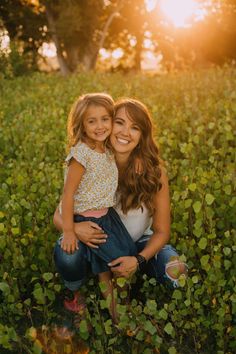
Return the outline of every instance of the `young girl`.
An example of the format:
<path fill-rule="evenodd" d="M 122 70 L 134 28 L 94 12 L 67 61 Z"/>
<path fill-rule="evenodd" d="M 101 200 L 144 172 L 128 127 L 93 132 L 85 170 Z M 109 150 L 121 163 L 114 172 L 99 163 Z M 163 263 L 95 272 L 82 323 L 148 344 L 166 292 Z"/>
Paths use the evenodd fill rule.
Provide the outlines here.
<path fill-rule="evenodd" d="M 69 153 L 66 159 L 67 167 L 65 173 L 65 181 L 61 204 L 61 210 L 63 225 L 63 237 L 60 244 L 62 252 L 67 252 L 68 262 L 76 258 L 76 253 L 81 252 L 86 263 L 77 265 L 78 273 L 81 268 L 90 264 L 92 272 L 99 275 L 99 280 L 106 283 L 107 289 L 104 294 L 105 297 L 113 293 L 111 279 L 112 279 L 108 264 L 113 260 L 121 256 L 135 255 L 137 251 L 135 245 L 116 212 L 112 207 L 115 202 L 115 195 L 118 183 L 118 172 L 112 151 L 106 146 L 112 129 L 112 119 L 114 111 L 114 102 L 109 95 L 102 93 L 95 93 L 82 96 L 76 101 L 71 110 L 68 121 Z M 95 222 L 98 229 L 102 229 L 107 235 L 107 242 L 96 248 L 89 247 L 78 240 L 74 231 L 74 222 L 82 222 L 84 221 Z M 65 280 L 65 284 L 72 290 L 77 290 L 81 284 L 73 284 L 73 278 L 79 279 L 77 274 L 64 274 L 59 262 L 55 259 L 59 271 Z M 78 303 L 78 291 L 73 300 L 64 302 L 65 308 L 77 312 L 81 308 Z M 115 319 L 114 306 L 111 305 L 113 319 Z M 56 258 L 59 252 L 54 252 Z"/>

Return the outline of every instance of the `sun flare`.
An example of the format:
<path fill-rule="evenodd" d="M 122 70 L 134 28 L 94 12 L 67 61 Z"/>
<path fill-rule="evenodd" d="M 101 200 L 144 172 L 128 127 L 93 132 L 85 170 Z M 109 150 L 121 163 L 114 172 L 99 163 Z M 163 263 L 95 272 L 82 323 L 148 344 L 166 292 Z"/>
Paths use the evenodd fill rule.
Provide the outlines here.
<path fill-rule="evenodd" d="M 161 8 L 166 17 L 173 23 L 175 27 L 187 27 L 189 26 L 188 21 L 191 17 L 197 14 L 198 10 L 198 5 L 196 1 L 192 0 L 161 0 L 160 3 Z"/>

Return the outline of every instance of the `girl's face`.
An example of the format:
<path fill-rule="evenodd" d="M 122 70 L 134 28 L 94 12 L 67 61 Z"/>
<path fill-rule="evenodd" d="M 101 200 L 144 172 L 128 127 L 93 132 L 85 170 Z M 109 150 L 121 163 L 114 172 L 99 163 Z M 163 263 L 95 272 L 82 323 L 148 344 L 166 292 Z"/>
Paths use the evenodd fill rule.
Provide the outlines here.
<path fill-rule="evenodd" d="M 117 111 L 113 121 L 113 126 L 112 133 L 110 137 L 111 144 L 116 152 L 126 154 L 129 156 L 131 152 L 135 149 L 139 142 L 141 137 L 141 131 L 137 124 L 130 119 L 126 112 L 125 108 L 123 107 Z"/>
<path fill-rule="evenodd" d="M 83 121 L 84 132 L 86 133 L 86 137 L 90 139 L 95 142 L 103 142 L 108 138 L 111 133 L 112 129 L 112 118 L 107 111 L 103 106 L 92 105 L 88 107 L 88 108 Z"/>

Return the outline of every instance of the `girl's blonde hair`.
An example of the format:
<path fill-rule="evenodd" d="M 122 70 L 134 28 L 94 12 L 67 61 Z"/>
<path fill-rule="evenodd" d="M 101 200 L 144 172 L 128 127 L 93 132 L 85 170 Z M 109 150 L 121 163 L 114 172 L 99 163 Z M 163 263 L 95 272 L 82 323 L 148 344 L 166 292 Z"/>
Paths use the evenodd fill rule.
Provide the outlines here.
<path fill-rule="evenodd" d="M 93 105 L 96 106 L 101 106 L 105 108 L 110 116 L 113 118 L 114 112 L 114 102 L 111 96 L 105 93 L 90 93 L 81 96 L 76 100 L 72 107 L 68 117 L 67 131 L 68 133 L 68 148 L 69 148 L 75 145 L 80 141 L 85 141 L 85 134 L 83 121 L 87 111 L 89 107 Z"/>
<path fill-rule="evenodd" d="M 161 189 L 161 184 L 160 179 L 161 175 L 159 151 L 153 137 L 153 126 L 149 112 L 146 106 L 136 99 L 125 98 L 118 101 L 115 105 L 115 114 L 122 108 L 124 108 L 126 113 L 132 122 L 133 122 L 139 127 L 141 134 L 140 141 L 130 155 L 124 170 L 120 172 L 119 179 L 119 186 L 118 188 L 121 207 L 123 212 L 126 213 L 131 209 L 141 208 L 144 204 L 152 215 L 154 211 L 154 197 L 158 190 Z M 139 177 L 135 170 L 135 161 L 138 159 L 142 161 L 143 172 Z"/>

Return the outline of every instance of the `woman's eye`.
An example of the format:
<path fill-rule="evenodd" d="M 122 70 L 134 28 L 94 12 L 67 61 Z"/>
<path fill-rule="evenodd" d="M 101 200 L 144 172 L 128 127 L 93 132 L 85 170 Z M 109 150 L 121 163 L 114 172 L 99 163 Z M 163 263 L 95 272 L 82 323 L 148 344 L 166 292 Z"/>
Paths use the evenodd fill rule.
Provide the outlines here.
<path fill-rule="evenodd" d="M 121 125 L 123 124 L 123 122 L 118 120 L 115 120 L 115 123 Z"/>
<path fill-rule="evenodd" d="M 133 126 L 132 129 L 138 131 L 140 131 L 140 128 L 137 126 Z"/>

